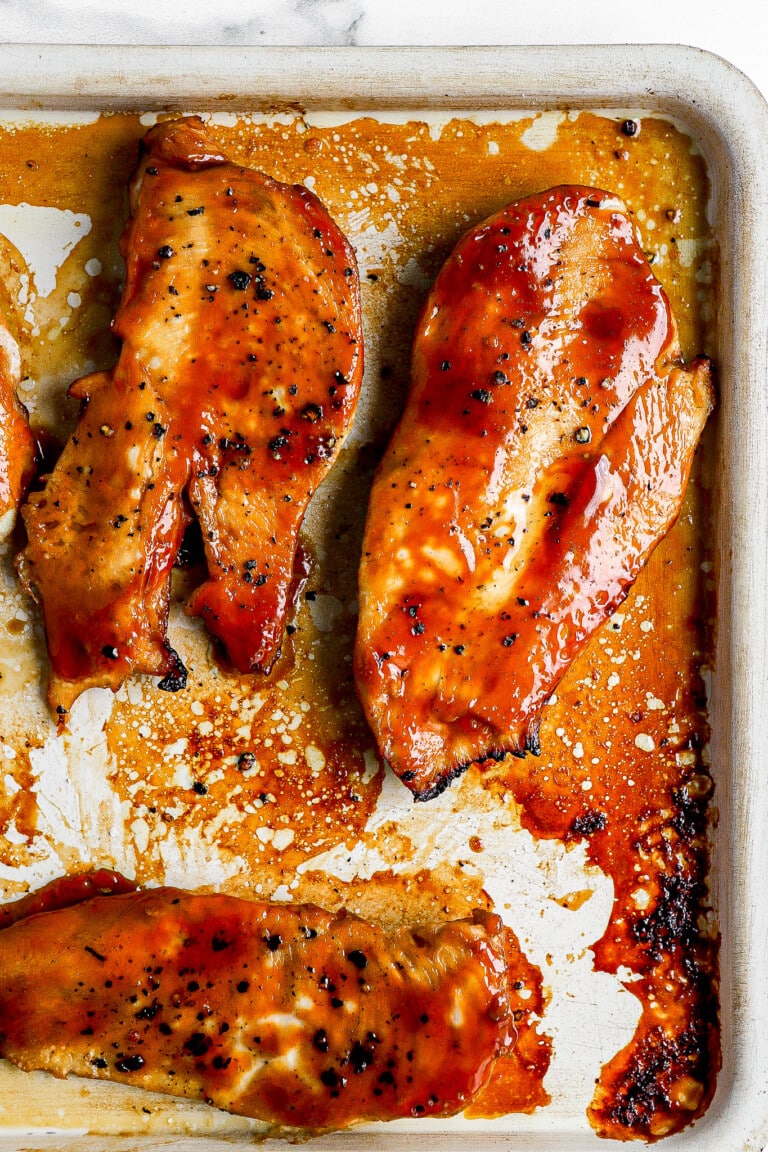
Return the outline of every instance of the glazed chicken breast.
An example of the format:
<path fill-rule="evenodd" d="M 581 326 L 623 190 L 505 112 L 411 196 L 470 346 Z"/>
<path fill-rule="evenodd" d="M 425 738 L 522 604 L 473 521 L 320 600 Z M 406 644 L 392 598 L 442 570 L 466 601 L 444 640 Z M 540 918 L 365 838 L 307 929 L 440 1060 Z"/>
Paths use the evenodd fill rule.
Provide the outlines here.
<path fill-rule="evenodd" d="M 182 687 L 185 673 L 166 638 L 171 572 L 190 514 L 200 522 L 209 578 L 194 592 L 188 607 L 222 643 L 238 671 L 268 671 L 280 649 L 301 522 L 310 496 L 329 469 L 352 420 L 362 378 L 363 356 L 358 276 L 352 249 L 317 198 L 304 187 L 280 184 L 259 172 L 236 166 L 221 153 L 198 118 L 164 122 L 149 131 L 131 188 L 131 214 L 121 244 L 127 267 L 126 285 L 113 327 L 123 344 L 116 368 L 78 380 L 69 391 L 84 403 L 81 417 L 43 491 L 33 495 L 24 512 L 29 541 L 18 566 L 26 587 L 42 604 L 51 665 L 49 696 L 52 706 L 65 711 L 81 691 L 96 684 L 116 687 L 134 671 L 165 677 L 164 688 Z"/>
<path fill-rule="evenodd" d="M 490 1075 L 495 1061 L 514 1041 L 500 919 L 478 911 L 471 920 L 386 932 L 343 912 L 333 915 L 315 906 L 281 906 L 218 895 L 196 896 L 171 888 L 125 893 L 122 878 L 101 874 L 64 882 L 64 891 L 35 898 L 0 935 L 0 1054 L 24 1069 L 101 1078 L 198 1100 L 284 1128 L 319 1132 L 366 1120 L 449 1115 L 462 1109 Z"/>
<path fill-rule="evenodd" d="M 360 698 L 382 754 L 420 800 L 433 797 L 470 762 L 507 753 L 537 752 L 541 708 L 597 628 L 616 608 L 680 510 L 697 442 L 714 401 L 707 361 L 683 366 L 676 328 L 664 290 L 654 277 L 623 206 L 609 193 L 588 188 L 558 187 L 509 206 L 465 235 L 439 274 L 422 312 L 414 341 L 410 398 L 374 481 L 360 569 L 360 616 L 354 662 Z"/>
<path fill-rule="evenodd" d="M 0 315 L 0 544 L 7 539 L 15 523 L 17 511 L 34 471 L 35 451 L 35 441 L 29 427 L 26 412 L 18 400 L 17 393 L 21 377 L 21 363 L 18 345 Z"/>

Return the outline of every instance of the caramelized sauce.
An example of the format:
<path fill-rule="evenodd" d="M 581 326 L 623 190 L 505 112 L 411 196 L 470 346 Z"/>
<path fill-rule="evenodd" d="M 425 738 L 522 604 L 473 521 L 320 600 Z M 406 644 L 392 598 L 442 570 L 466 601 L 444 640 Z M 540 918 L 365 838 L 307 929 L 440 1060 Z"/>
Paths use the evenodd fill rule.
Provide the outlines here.
<path fill-rule="evenodd" d="M 295 115 L 214 125 L 215 139 L 235 162 L 261 168 L 280 181 L 309 182 L 356 248 L 363 283 L 367 369 L 357 426 L 310 510 L 305 534 L 313 560 L 277 665 L 268 677 L 235 675 L 222 670 L 199 623 L 185 618 L 177 605 L 199 578 L 194 569 L 176 574 L 169 638 L 191 672 L 186 691 L 163 694 L 149 678 L 133 678 L 114 697 L 90 695 L 57 738 L 43 699 L 47 665 L 37 609 L 19 590 L 8 554 L 2 570 L 2 765 L 0 776 L 0 861 L 19 878 L 2 882 L 8 899 L 60 872 L 119 865 L 141 884 L 165 882 L 349 908 L 380 923 L 449 918 L 481 903 L 484 852 L 469 848 L 476 873 L 455 859 L 426 874 L 407 867 L 412 844 L 391 831 L 363 833 L 381 791 L 382 775 L 353 689 L 351 670 L 360 543 L 369 482 L 408 389 L 410 336 L 429 284 L 463 231 L 514 199 L 562 182 L 592 185 L 618 193 L 629 207 L 677 319 L 685 359 L 706 351 L 715 259 L 705 209 L 708 188 L 703 160 L 671 124 L 649 117 L 629 139 L 617 120 L 585 113 L 562 118 L 548 147 L 540 147 L 548 121 L 523 119 L 501 125 L 452 120 L 439 131 L 425 123 L 391 124 L 368 118 L 323 127 Z M 602 1072 L 590 1119 L 604 1135 L 652 1139 L 700 1114 L 714 1090 L 716 1065 L 716 931 L 707 912 L 707 805 L 712 785 L 705 757 L 707 731 L 700 671 L 710 649 L 706 507 L 700 467 L 678 523 L 655 553 L 620 612 L 600 630 L 544 710 L 540 755 L 473 770 L 500 805 L 520 804 L 523 823 L 536 837 L 587 843 L 589 856 L 613 880 L 616 898 L 609 928 L 593 949 L 597 968 L 620 974 L 643 1009 L 637 1034 Z M 127 215 L 126 187 L 144 128 L 137 117 L 117 115 L 69 128 L 37 126 L 0 131 L 0 203 L 51 206 L 90 217 L 90 229 L 64 258 L 51 294 L 36 294 L 22 253 L 0 237 L 0 302 L 22 347 L 22 400 L 30 408 L 33 430 L 66 437 L 76 410 L 65 387 L 84 371 L 111 367 L 118 349 L 110 330 L 124 275 L 116 244 Z M 526 960 L 517 1047 L 473 1105 L 473 1117 L 528 1111 L 547 1102 L 547 988 Z M 319 851 L 365 842 L 389 850 L 403 866 L 346 883 L 310 862 Z M 54 748 L 71 758 L 70 781 L 55 793 Z M 35 1105 L 17 1090 L 12 1103 L 21 1118 Z"/>
<path fill-rule="evenodd" d="M 468 1117 L 487 1118 L 500 1116 L 512 1112 L 531 1113 L 548 1103 L 550 1098 L 543 1086 L 543 1079 L 549 1066 L 551 1054 L 551 1040 L 536 1027 L 544 1011 L 545 998 L 540 971 L 527 961 L 514 934 L 507 929 L 505 937 L 505 950 L 508 967 L 514 977 L 510 990 L 510 1004 L 517 1029 L 517 1041 L 512 1051 L 497 1061 L 490 1079 L 464 1112 Z"/>

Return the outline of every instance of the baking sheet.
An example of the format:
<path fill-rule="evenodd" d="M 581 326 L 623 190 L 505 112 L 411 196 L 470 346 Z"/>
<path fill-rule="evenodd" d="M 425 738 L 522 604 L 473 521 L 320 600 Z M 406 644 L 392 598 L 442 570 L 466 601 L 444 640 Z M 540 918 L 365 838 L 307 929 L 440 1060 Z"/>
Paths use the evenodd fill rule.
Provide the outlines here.
<path fill-rule="evenodd" d="M 744 419 L 754 398 L 750 389 L 765 355 L 764 323 L 745 329 L 742 325 L 752 319 L 745 305 L 759 299 L 765 288 L 758 275 L 759 266 L 748 258 L 737 270 L 732 263 L 736 240 L 742 247 L 742 236 L 731 233 L 731 212 L 740 209 L 753 223 L 752 235 L 765 235 L 765 221 L 759 217 L 760 202 L 753 182 L 750 196 L 745 181 L 747 171 L 755 159 L 744 124 L 745 104 L 754 119 L 758 109 L 757 98 L 743 81 L 734 85 L 731 73 L 722 65 L 698 54 L 657 49 L 655 59 L 665 50 L 666 78 L 673 76 L 678 84 L 661 97 L 645 90 L 640 80 L 644 55 L 632 49 L 633 67 L 614 50 L 599 57 L 587 50 L 575 60 L 574 50 L 568 50 L 568 61 L 579 69 L 581 87 L 561 71 L 565 57 L 549 52 L 450 52 L 398 53 L 374 52 L 347 56 L 351 75 L 344 91 L 338 61 L 321 52 L 296 54 L 300 59 L 291 60 L 291 74 L 287 77 L 275 54 L 246 52 L 234 64 L 217 55 L 222 67 L 226 62 L 230 85 L 227 107 L 236 108 L 271 99 L 278 103 L 295 98 L 293 65 L 309 67 L 317 82 L 308 84 L 304 92 L 322 93 L 322 105 L 338 117 L 340 110 L 333 105 L 341 99 L 362 109 L 370 100 L 384 105 L 409 80 L 408 104 L 412 103 L 420 84 L 421 69 L 430 64 L 430 92 L 423 87 L 418 96 L 430 111 L 448 102 L 449 110 L 469 107 L 484 110 L 486 115 L 499 117 L 499 110 L 515 105 L 515 96 L 527 111 L 555 104 L 552 116 L 537 118 L 541 131 L 569 105 L 595 101 L 595 93 L 605 96 L 599 102 L 607 107 L 614 118 L 622 110 L 637 108 L 675 115 L 690 127 L 695 137 L 703 143 L 715 182 L 714 212 L 723 259 L 723 295 L 720 303 L 718 344 L 722 411 L 726 432 L 733 418 Z M 564 1060 L 562 1066 L 571 1070 L 560 1083 L 554 1081 L 555 1104 L 532 1117 L 515 1116 L 498 1122 L 475 1122 L 472 1138 L 476 1143 L 476 1132 L 486 1134 L 491 1146 L 504 1147 L 502 1132 L 517 1132 L 516 1146 L 555 1147 L 563 1140 L 562 1147 L 590 1146 L 595 1142 L 586 1128 L 582 1105 L 578 1117 L 568 1105 L 574 1094 L 586 1103 L 595 1071 L 624 1035 L 629 1034 L 633 1028 L 631 997 L 613 977 L 598 979 L 590 969 L 586 946 L 600 935 L 610 909 L 611 893 L 577 848 L 569 852 L 554 842 L 527 842 L 521 829 L 511 838 L 509 824 L 513 821 L 508 812 L 484 811 L 481 796 L 472 797 L 470 806 L 476 813 L 477 831 L 491 852 L 502 855 L 510 877 L 516 880 L 515 900 L 520 901 L 519 890 L 528 883 L 528 909 L 532 921 L 531 934 L 544 956 L 548 947 L 557 955 L 575 954 L 583 960 L 583 980 L 576 998 L 583 1016 L 570 1018 L 571 1035 L 587 1040 L 574 1059 Z M 750 662 L 740 664 L 740 677 L 734 681 L 729 663 L 737 654 L 742 660 L 747 650 L 739 647 L 740 634 L 737 621 L 724 638 L 722 622 L 730 619 L 730 591 L 744 579 L 743 565 L 764 563 L 765 557 L 750 551 L 737 556 L 732 571 L 720 553 L 720 634 L 712 690 L 713 747 L 719 758 L 717 765 L 718 799 L 721 810 L 720 837 L 724 827 L 732 832 L 727 805 L 729 781 L 739 801 L 743 785 L 752 778 L 751 760 L 739 764 L 739 774 L 729 773 L 730 756 L 734 741 L 742 741 L 742 750 L 750 751 L 749 739 L 754 735 L 749 723 L 750 712 L 759 702 L 757 694 L 765 689 Z M 746 1091 L 749 1098 L 751 1089 L 741 1072 L 738 1041 L 743 1043 L 747 1036 L 740 1022 L 730 1017 L 730 996 L 725 996 L 726 1065 L 718 1099 L 708 1119 L 697 1126 L 693 1133 L 668 1141 L 668 1147 L 696 1138 L 696 1148 L 723 1145 L 702 1143 L 719 1126 L 737 1124 L 732 1105 L 735 1093 Z M 217 91 L 223 91 L 224 73 L 215 74 L 216 52 L 203 56 L 181 50 L 174 58 L 164 53 L 166 102 L 181 101 L 181 107 L 201 107 L 201 95 L 197 84 L 193 103 L 185 73 L 194 56 L 206 80 L 208 106 L 214 106 Z M 745 448 L 751 465 L 765 444 L 748 436 L 722 457 L 721 492 L 729 515 L 721 525 L 721 541 L 732 538 L 742 525 L 738 510 L 744 507 L 745 490 L 729 487 L 733 467 L 743 479 Z M 387 786 L 389 804 L 413 830 L 412 841 L 424 845 L 419 862 L 433 868 L 440 857 L 455 857 L 457 846 L 450 843 L 430 844 L 431 806 L 414 809 L 397 790 L 397 784 L 390 778 Z M 147 92 L 159 91 L 148 83 L 156 57 L 150 50 L 132 62 L 137 74 L 121 78 L 123 95 L 118 95 L 115 87 L 91 97 L 91 107 L 147 106 Z M 104 770 L 98 745 L 90 738 L 104 719 L 98 709 L 105 706 L 102 696 L 86 701 L 73 719 L 74 740 L 80 739 L 81 761 L 91 780 Z M 719 902 L 724 933 L 727 989 L 740 988 L 747 1004 L 756 1009 L 755 1024 L 761 1011 L 765 1012 L 765 998 L 760 1002 L 759 976 L 730 968 L 737 936 L 736 921 L 729 921 L 727 903 Z M 755 908 L 754 887 L 750 885 L 749 869 L 755 865 L 747 839 L 747 854 L 735 856 L 730 833 L 718 853 L 721 868 L 736 871 L 737 886 L 732 891 L 740 909 Z M 703 116 L 680 95 L 693 76 L 700 90 L 704 78 L 702 68 L 708 78 L 711 105 L 735 94 L 743 101 L 739 109 L 720 107 L 716 117 L 711 107 Z M 561 908 L 562 915 L 554 913 L 548 926 L 534 924 L 542 908 L 557 908 L 556 898 L 568 892 L 589 889 L 593 894 L 576 916 Z M 61 106 L 70 108 L 82 103 L 83 72 L 81 81 L 71 72 L 59 75 Z M 355 1140 L 355 1146 L 375 1146 L 383 1139 L 386 1146 L 397 1139 L 398 1126 L 391 1127 L 384 1136 L 335 1136 L 330 1144 Z M 562 1003 L 571 999 L 579 969 L 570 962 L 562 970 Z M 462 799 L 462 790 L 473 787 L 468 777 L 459 786 L 436 802 L 448 813 Z M 445 1130 L 440 1147 L 451 1146 L 446 1141 L 457 1140 L 456 1147 L 463 1147 L 466 1136 L 447 1134 L 453 1129 L 462 1130 L 463 1121 L 430 1125 Z M 414 1129 L 419 1134 L 406 1136 L 407 1147 L 429 1146 L 429 1130 L 423 1122 Z M 751 605 L 751 638 L 764 626 L 764 605 Z M 534 79 L 534 58 L 539 68 L 545 63 L 561 65 L 547 73 L 547 89 Z M 516 91 L 498 89 L 497 67 L 502 67 L 506 76 L 515 76 Z M 41 78 L 39 93 L 56 89 L 56 77 L 37 68 Z M 755 1104 L 737 1119 L 742 1124 L 746 1116 L 755 1133 L 764 1118 L 755 1114 Z M 510 865 L 510 843 L 519 844 L 521 865 L 518 875 Z M 599 1004 L 601 1014 L 613 1015 L 610 1040 L 596 1022 L 604 1017 L 594 1010 Z M 344 857 L 324 860 L 328 870 L 350 868 Z M 447 98 L 439 89 L 448 72 L 453 74 L 451 98 Z M 232 94 L 233 78 L 239 67 L 243 79 L 240 96 Z M 731 329 L 728 322 L 735 304 L 739 306 L 739 331 Z M 596 88 L 594 71 L 598 66 L 605 73 L 607 64 L 613 86 L 603 76 Z M 72 70 L 83 65 L 84 57 L 73 54 L 67 66 Z M 749 834 L 752 825 L 745 812 L 738 831 Z M 195 884 L 194 874 L 171 876 L 178 882 Z M 757 498 L 757 525 L 764 524 L 764 507 Z M 499 890 L 490 894 L 500 903 L 508 902 L 508 893 Z M 544 866 L 531 871 L 530 856 L 540 856 Z M 100 1085 L 88 1087 L 97 1110 Z M 97 87 L 103 83 L 103 61 L 100 57 L 101 77 L 89 77 Z M 20 86 L 15 93 L 17 107 L 25 92 L 19 76 Z M 548 1029 L 556 1023 L 557 1010 L 547 1016 Z M 367 81 L 355 80 L 355 68 L 365 72 Z M 734 716 L 747 721 L 746 727 L 732 725 Z M 15 50 L 11 54 L 20 66 L 23 50 Z M 169 1116 L 179 1114 L 172 1102 L 167 1105 Z M 231 1130 L 243 1128 L 242 1122 L 232 1120 Z M 761 804 L 764 798 L 756 791 L 753 803 Z M 259 84 L 255 86 L 250 77 L 258 72 Z M 653 53 L 645 59 L 646 68 L 654 58 Z M 758 926 L 753 918 L 748 924 L 754 931 Z M 363 870 L 371 864 L 356 860 Z M 575 1073 L 581 1077 L 580 1087 L 573 1079 Z M 361 69 L 361 55 L 366 55 L 365 68 Z M 558 91 L 552 76 L 560 76 Z M 737 348 L 739 375 L 735 375 Z M 765 539 L 759 530 L 754 539 Z M 756 722 L 762 714 L 752 711 Z M 583 1056 L 588 1052 L 592 1065 Z M 82 786 L 85 794 L 91 785 Z M 678 71 L 669 67 L 676 62 Z"/>

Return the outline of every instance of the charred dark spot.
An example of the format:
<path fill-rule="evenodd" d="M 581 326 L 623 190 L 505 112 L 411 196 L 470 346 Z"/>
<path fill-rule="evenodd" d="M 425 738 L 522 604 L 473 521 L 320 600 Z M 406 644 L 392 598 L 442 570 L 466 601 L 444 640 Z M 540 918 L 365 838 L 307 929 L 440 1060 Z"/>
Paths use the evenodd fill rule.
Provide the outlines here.
<path fill-rule="evenodd" d="M 697 937 L 696 922 L 699 908 L 704 896 L 703 887 L 695 878 L 679 869 L 675 872 L 661 876 L 661 891 L 656 905 L 650 913 L 634 922 L 631 927 L 632 934 L 638 942 L 647 946 L 650 957 L 656 960 L 682 946 L 686 952 L 691 949 Z"/>
<path fill-rule="evenodd" d="M 355 1041 L 349 1053 L 349 1062 L 355 1074 L 357 1075 L 361 1074 L 372 1064 L 374 1056 L 374 1047 L 362 1044 L 358 1041 Z"/>
<path fill-rule="evenodd" d="M 191 1035 L 184 1044 L 184 1051 L 190 1055 L 197 1057 L 203 1057 L 211 1048 L 213 1041 L 206 1033 L 196 1032 Z"/>
<path fill-rule="evenodd" d="M 152 1020 L 162 1011 L 162 1007 L 156 1000 L 150 1005 L 146 1006 L 136 1013 L 136 1018 L 140 1020 Z"/>
<path fill-rule="evenodd" d="M 240 291 L 246 291 L 251 282 L 251 276 L 249 272 L 242 270 L 236 270 L 229 274 L 227 278 L 234 289 Z"/>
<path fill-rule="evenodd" d="M 132 1055 L 119 1054 L 115 1064 L 115 1069 L 119 1072 L 135 1072 L 140 1070 L 144 1065 L 144 1060 L 142 1056 L 138 1054 Z"/>
<path fill-rule="evenodd" d="M 607 818 L 605 813 L 597 810 L 587 810 L 587 811 L 575 817 L 571 825 L 571 832 L 577 836 L 589 836 L 604 829 L 607 823 Z"/>
<path fill-rule="evenodd" d="M 567 507 L 569 503 L 569 498 L 565 493 L 559 492 L 554 492 L 549 495 L 548 500 L 549 503 L 562 507 Z"/>
<path fill-rule="evenodd" d="M 171 666 L 169 671 L 164 678 L 159 681 L 157 686 L 159 690 L 170 692 L 176 692 L 185 688 L 187 683 L 188 674 L 187 669 L 174 649 L 167 645 L 167 652 Z"/>

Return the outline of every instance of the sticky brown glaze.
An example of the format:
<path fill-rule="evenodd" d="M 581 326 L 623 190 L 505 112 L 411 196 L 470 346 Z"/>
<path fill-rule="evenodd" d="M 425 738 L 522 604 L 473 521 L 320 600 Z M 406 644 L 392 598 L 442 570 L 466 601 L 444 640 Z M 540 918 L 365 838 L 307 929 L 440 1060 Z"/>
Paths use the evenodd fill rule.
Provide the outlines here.
<path fill-rule="evenodd" d="M 18 508 L 33 474 L 35 455 L 35 442 L 29 427 L 26 411 L 18 401 L 17 392 L 21 377 L 20 355 L 18 346 L 0 315 L 0 542 L 6 539 L 14 525 Z"/>
<path fill-rule="evenodd" d="M 358 280 L 352 249 L 316 197 L 303 187 L 283 185 L 258 172 L 235 166 L 214 146 L 199 118 L 162 123 L 149 131 L 131 190 L 131 216 L 121 241 L 128 276 L 113 328 L 123 343 L 116 369 L 78 380 L 70 392 L 84 403 L 82 416 L 44 490 L 32 498 L 24 514 L 30 541 L 19 563 L 24 583 L 42 602 L 52 671 L 48 695 L 53 706 L 66 709 L 90 685 L 118 686 L 132 671 L 160 675 L 171 690 L 183 686 L 185 673 L 166 638 L 171 570 L 191 511 L 200 520 L 209 575 L 187 605 L 223 643 L 238 671 L 269 670 L 280 648 L 300 525 L 309 497 L 325 475 L 352 420 L 362 376 L 362 343 Z"/>
<path fill-rule="evenodd" d="M 662 286 L 656 281 L 621 204 L 606 191 L 561 186 L 511 205 L 465 236 L 443 268 L 423 308 L 413 348 L 411 397 L 375 480 L 366 528 L 360 579 L 360 620 L 356 649 L 356 679 L 364 708 L 383 754 L 420 800 L 432 797 L 469 763 L 495 754 L 537 752 L 541 709 L 568 667 L 623 598 L 650 554 L 679 513 L 696 444 L 713 403 L 707 361 L 683 367 L 676 329 Z"/>
<path fill-rule="evenodd" d="M 0 906 L 0 930 L 38 913 L 49 912 L 72 906 L 99 895 L 104 896 L 134 891 L 135 884 L 118 873 L 107 869 L 99 869 L 91 872 L 78 873 L 57 879 L 16 901 Z"/>
<path fill-rule="evenodd" d="M 197 896 L 169 888 L 96 898 L 24 919 L 0 932 L 0 1053 L 23 1068 L 107 1079 L 198 1100 L 283 1127 L 317 1131 L 342 1128 L 358 1121 L 413 1116 L 445 1116 L 460 1110 L 487 1081 L 497 1057 L 510 1047 L 514 1037 L 501 923 L 493 914 L 477 912 L 472 919 L 387 933 L 351 915 L 326 913 L 314 905 L 288 906 L 252 902 L 222 895 Z"/>

